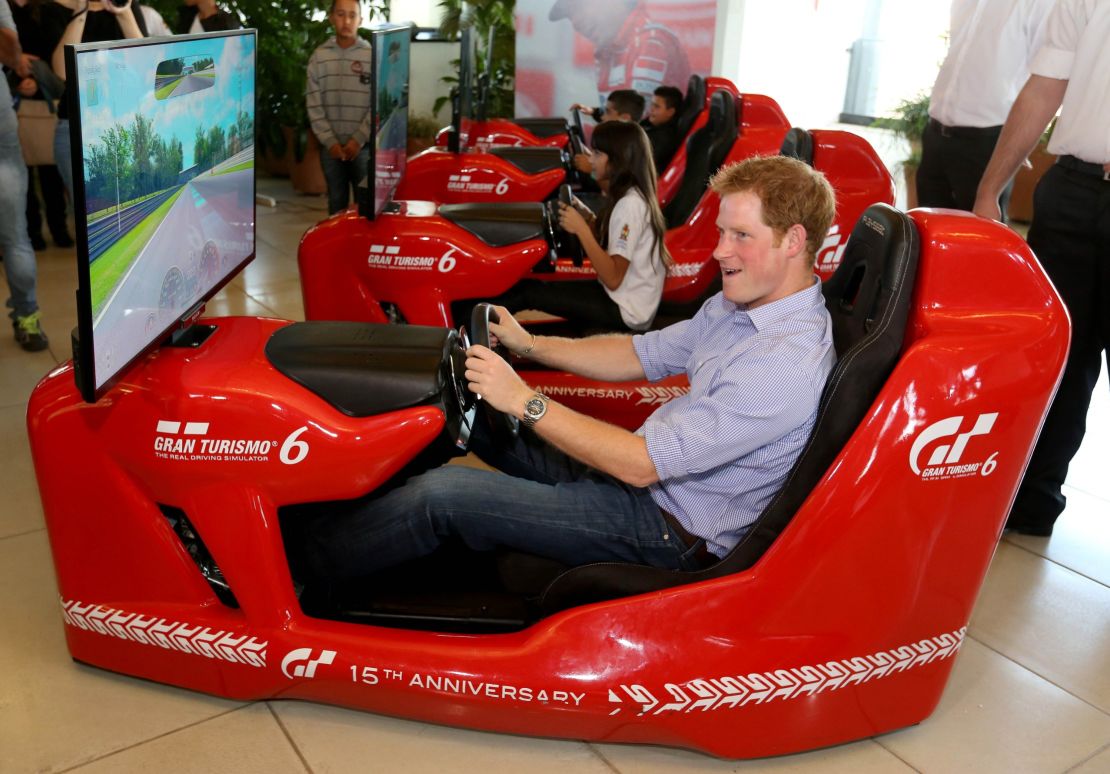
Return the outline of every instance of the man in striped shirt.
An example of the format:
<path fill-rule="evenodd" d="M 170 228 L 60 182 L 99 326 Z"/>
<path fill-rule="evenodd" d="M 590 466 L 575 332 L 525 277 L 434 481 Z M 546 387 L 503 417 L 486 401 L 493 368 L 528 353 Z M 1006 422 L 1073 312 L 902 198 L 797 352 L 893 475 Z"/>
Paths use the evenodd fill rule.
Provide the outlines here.
<path fill-rule="evenodd" d="M 333 576 L 356 576 L 431 552 L 448 535 L 479 551 L 506 546 L 574 565 L 600 561 L 634 562 L 690 571 L 718 561 L 738 543 L 782 484 L 805 445 L 815 421 L 819 399 L 835 360 L 831 321 L 812 265 L 835 212 L 834 192 L 821 174 L 797 160 L 780 156 L 752 158 L 721 170 L 710 183 L 721 199 L 717 223 L 721 237 L 713 255 L 722 271 L 722 291 L 711 297 L 691 320 L 641 335 L 606 335 L 577 340 L 528 334 L 503 308 L 491 331 L 511 351 L 553 368 L 605 380 L 657 379 L 686 372 L 691 390 L 658 408 L 635 434 L 575 412 L 531 390 L 502 358 L 483 346 L 472 346 L 465 365 L 469 387 L 493 409 L 514 415 L 532 427 L 511 444 L 496 445 L 477 432 L 470 447 L 486 461 L 509 475 L 458 466 L 438 468 L 382 495 L 354 504 L 342 514 L 330 513 L 308 529 L 308 559 L 319 572 Z"/>
<path fill-rule="evenodd" d="M 362 18 L 358 0 L 333 0 L 329 17 L 337 34 L 313 51 L 307 66 L 306 103 L 310 124 L 322 148 L 321 161 L 328 190 L 328 209 L 330 214 L 346 209 L 350 200 L 350 189 L 367 177 L 369 152 L 367 142 L 371 132 L 371 106 L 372 46 L 356 34 Z"/>

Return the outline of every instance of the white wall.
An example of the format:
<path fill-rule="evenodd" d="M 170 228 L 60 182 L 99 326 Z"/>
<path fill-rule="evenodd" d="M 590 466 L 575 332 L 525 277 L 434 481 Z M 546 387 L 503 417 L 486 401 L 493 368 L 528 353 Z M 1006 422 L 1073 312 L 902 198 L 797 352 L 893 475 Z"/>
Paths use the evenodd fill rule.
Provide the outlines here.
<path fill-rule="evenodd" d="M 413 115 L 432 115 L 434 102 L 437 98 L 448 94 L 449 86 L 439 81 L 441 77 L 454 72 L 450 64 L 451 60 L 459 57 L 459 44 L 455 42 L 422 42 L 416 41 L 411 44 L 410 64 L 409 113 Z M 450 104 L 446 103 L 436 116 L 445 124 L 450 121 Z"/>
<path fill-rule="evenodd" d="M 897 0 L 718 0 L 717 40 L 714 71 L 733 80 L 742 91 L 767 94 L 779 101 L 791 123 L 812 128 L 834 124 L 843 110 L 850 60 L 849 48 L 870 27 L 881 41 L 881 57 L 877 65 L 877 108 L 882 114 L 897 102 L 930 87 L 944 53 L 949 3 L 938 0 L 913 3 Z M 876 6 L 882 8 L 878 19 L 867 19 Z"/>
<path fill-rule="evenodd" d="M 438 6 L 437 0 L 390 0 L 390 22 L 413 22 L 420 27 L 437 27 L 441 21 L 442 11 Z"/>

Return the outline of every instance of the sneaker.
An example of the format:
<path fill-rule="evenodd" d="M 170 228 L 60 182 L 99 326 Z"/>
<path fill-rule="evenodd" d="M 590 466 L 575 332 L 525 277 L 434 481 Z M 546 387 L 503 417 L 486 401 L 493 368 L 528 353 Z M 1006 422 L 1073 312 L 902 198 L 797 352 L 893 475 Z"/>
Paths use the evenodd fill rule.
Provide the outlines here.
<path fill-rule="evenodd" d="M 17 317 L 13 320 L 14 335 L 17 342 L 24 350 L 32 352 L 42 351 L 47 348 L 49 342 L 40 325 L 40 313 L 37 311 L 29 315 Z"/>

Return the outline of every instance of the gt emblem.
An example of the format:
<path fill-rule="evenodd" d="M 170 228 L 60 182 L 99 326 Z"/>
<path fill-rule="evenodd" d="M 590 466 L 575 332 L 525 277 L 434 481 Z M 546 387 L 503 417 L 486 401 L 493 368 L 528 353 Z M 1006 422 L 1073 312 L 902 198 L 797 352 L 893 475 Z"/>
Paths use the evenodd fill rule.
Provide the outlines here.
<path fill-rule="evenodd" d="M 288 679 L 301 678 L 311 679 L 315 677 L 317 666 L 331 664 L 338 652 L 330 650 L 322 650 L 319 658 L 311 660 L 312 648 L 300 648 L 290 651 L 283 659 L 281 665 L 281 671 Z M 292 674 L 288 668 L 295 664 L 292 668 Z"/>

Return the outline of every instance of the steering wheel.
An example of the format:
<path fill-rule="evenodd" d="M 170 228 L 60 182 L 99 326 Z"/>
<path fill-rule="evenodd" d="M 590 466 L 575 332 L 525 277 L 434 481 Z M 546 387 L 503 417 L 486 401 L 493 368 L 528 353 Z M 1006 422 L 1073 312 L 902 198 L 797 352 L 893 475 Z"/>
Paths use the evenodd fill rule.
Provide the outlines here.
<path fill-rule="evenodd" d="M 568 129 L 570 145 L 573 154 L 585 153 L 584 140 L 584 132 L 581 117 L 581 113 L 579 109 L 572 110 L 572 126 Z"/>
<path fill-rule="evenodd" d="M 585 142 L 580 109 L 572 109 L 572 125 L 568 128 L 570 159 L 570 172 L 576 182 L 580 185 L 585 183 L 586 174 L 578 170 L 574 163 L 575 156 L 586 153 Z"/>
<path fill-rule="evenodd" d="M 545 220 L 551 230 L 547 234 L 552 246 L 552 263 L 561 255 L 572 260 L 577 267 L 581 267 L 582 263 L 586 256 L 586 251 L 582 249 L 582 244 L 575 235 L 566 231 L 558 223 L 559 204 L 565 204 L 569 207 L 573 207 L 574 195 L 571 191 L 571 187 L 565 183 L 558 186 L 558 198 L 547 202 L 546 209 L 547 216 Z"/>
<path fill-rule="evenodd" d="M 456 445 L 461 449 L 466 449 L 474 423 L 477 400 L 475 394 L 468 389 L 465 374 L 466 352 L 470 345 L 465 326 L 461 326 L 457 332 L 452 335 L 452 343 L 447 363 L 460 423 L 456 438 Z"/>
<path fill-rule="evenodd" d="M 471 314 L 471 323 L 472 343 L 488 347 L 507 361 L 510 359 L 508 351 L 502 344 L 495 347 L 490 347 L 490 334 L 489 325 L 491 321 L 495 323 L 499 322 L 499 316 L 491 304 L 483 302 L 476 305 Z M 519 434 L 520 420 L 509 414 L 494 411 L 485 401 L 479 401 L 483 412 L 495 430 L 503 432 L 514 438 Z"/>

